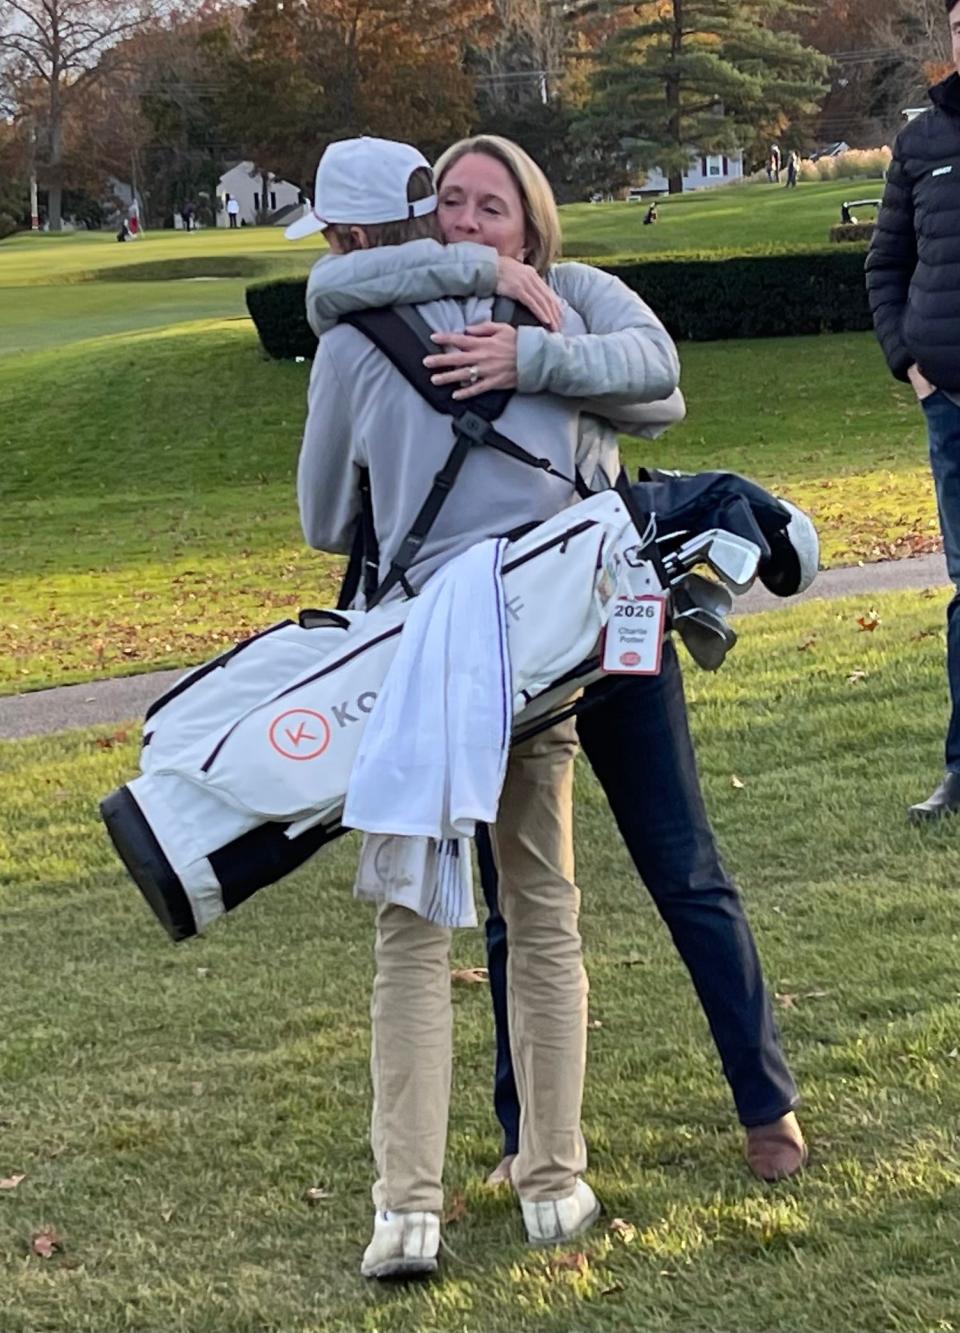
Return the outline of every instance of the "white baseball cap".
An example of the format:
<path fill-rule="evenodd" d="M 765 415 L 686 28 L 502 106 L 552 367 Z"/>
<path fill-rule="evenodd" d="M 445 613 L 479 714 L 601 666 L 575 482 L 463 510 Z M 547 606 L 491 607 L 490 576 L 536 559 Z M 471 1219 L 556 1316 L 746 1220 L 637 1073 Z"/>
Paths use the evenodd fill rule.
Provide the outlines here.
<path fill-rule="evenodd" d="M 432 172 L 429 163 L 417 149 L 405 143 L 369 137 L 361 137 L 330 143 L 317 166 L 313 206 L 310 212 L 285 229 L 285 238 L 295 240 L 322 230 L 332 224 L 376 224 L 423 216 L 433 212 L 437 205 L 436 193 L 412 203 L 407 200 L 408 181 L 418 167 Z"/>

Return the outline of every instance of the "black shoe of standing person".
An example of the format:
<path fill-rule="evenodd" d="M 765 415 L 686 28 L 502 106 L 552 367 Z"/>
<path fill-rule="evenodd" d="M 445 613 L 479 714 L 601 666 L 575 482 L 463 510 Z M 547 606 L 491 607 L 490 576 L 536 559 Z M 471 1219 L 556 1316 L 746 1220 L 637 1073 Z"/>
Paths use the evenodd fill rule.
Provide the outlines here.
<path fill-rule="evenodd" d="M 960 772 L 947 771 L 942 782 L 927 800 L 908 807 L 908 820 L 912 825 L 939 819 L 945 816 L 960 813 Z"/>

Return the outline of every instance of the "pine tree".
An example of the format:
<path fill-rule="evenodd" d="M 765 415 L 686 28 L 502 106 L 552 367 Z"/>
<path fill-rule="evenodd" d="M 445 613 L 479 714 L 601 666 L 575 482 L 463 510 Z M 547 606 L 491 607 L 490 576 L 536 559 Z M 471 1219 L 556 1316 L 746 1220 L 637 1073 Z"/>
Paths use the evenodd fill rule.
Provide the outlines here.
<path fill-rule="evenodd" d="M 613 9 L 631 8 L 640 20 L 616 31 L 598 55 L 593 79 L 594 95 L 582 129 L 615 146 L 614 151 L 644 169 L 659 167 L 668 177 L 670 193 L 682 191 L 682 174 L 696 153 L 730 152 L 754 138 L 759 125 L 813 111 L 827 90 L 823 80 L 830 63 L 785 26 L 804 9 L 793 0 L 662 0 L 637 4 L 629 0 L 614 0 Z"/>

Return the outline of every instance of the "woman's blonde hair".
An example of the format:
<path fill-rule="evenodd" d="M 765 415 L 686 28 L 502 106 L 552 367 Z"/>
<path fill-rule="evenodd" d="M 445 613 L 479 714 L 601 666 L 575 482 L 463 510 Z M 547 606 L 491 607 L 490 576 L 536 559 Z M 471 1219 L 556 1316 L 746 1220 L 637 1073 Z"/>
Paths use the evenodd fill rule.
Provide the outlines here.
<path fill-rule="evenodd" d="M 442 187 L 444 174 L 464 156 L 471 153 L 483 153 L 502 163 L 511 174 L 519 190 L 525 215 L 526 247 L 524 261 L 532 266 L 543 276 L 560 255 L 562 240 L 559 217 L 553 192 L 542 170 L 518 144 L 501 136 L 479 135 L 457 141 L 441 155 L 434 168 L 438 192 Z"/>

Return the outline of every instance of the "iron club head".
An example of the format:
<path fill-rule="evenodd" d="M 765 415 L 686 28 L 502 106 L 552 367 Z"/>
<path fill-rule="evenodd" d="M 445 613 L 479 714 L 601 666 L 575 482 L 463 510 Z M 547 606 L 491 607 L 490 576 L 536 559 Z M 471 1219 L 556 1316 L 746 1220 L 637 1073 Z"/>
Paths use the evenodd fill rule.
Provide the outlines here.
<path fill-rule="evenodd" d="M 696 605 L 691 605 L 686 609 L 676 609 L 673 618 L 673 624 L 693 659 L 705 670 L 715 671 L 721 666 L 727 654 L 737 641 L 737 634 L 724 620 L 721 615 Z"/>
<path fill-rule="evenodd" d="M 733 593 L 748 592 L 756 576 L 761 554 L 760 550 L 754 542 L 724 530 L 714 528 L 695 535 L 670 555 L 665 563 L 672 582 L 681 574 L 699 564 L 706 564 Z"/>

